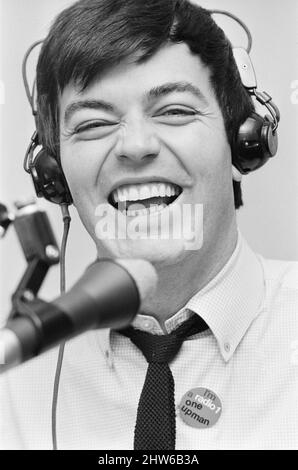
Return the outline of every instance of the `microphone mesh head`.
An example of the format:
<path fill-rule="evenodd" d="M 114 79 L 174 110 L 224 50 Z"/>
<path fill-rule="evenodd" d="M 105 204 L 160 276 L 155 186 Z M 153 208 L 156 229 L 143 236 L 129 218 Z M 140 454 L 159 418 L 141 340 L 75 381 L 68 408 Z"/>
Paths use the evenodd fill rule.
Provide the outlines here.
<path fill-rule="evenodd" d="M 157 286 L 158 277 L 155 269 L 152 264 L 148 261 L 140 259 L 119 259 L 119 258 L 114 261 L 120 265 L 131 275 L 135 282 L 137 286 L 139 292 L 141 304 L 145 300 L 147 296 L 153 293 Z"/>

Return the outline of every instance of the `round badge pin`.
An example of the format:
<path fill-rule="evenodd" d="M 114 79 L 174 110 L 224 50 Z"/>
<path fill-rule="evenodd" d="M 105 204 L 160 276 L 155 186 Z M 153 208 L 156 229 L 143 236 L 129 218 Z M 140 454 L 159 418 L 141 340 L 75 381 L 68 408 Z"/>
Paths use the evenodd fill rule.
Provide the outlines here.
<path fill-rule="evenodd" d="M 211 427 L 217 423 L 221 415 L 222 409 L 222 405 L 220 400 L 216 393 L 207 388 L 202 387 L 198 387 L 190 390 L 183 396 L 179 406 L 179 411 L 181 419 L 188 425 L 197 428 L 206 429 Z"/>

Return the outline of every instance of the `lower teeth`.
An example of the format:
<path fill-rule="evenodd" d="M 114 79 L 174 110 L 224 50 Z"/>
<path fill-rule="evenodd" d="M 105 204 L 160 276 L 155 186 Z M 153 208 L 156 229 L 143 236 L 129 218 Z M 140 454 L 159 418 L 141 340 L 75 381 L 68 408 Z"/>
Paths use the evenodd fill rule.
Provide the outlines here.
<path fill-rule="evenodd" d="M 151 205 L 150 207 L 142 209 L 136 210 L 130 210 L 124 211 L 125 215 L 129 216 L 146 215 L 153 213 L 159 212 L 168 206 L 165 204 L 158 204 L 156 205 Z"/>

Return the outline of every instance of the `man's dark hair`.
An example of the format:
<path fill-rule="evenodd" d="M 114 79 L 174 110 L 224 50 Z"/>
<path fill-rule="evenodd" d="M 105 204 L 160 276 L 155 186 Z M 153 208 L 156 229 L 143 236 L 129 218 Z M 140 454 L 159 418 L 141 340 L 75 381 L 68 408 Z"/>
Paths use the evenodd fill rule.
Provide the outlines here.
<path fill-rule="evenodd" d="M 208 11 L 185 0 L 81 0 L 65 10 L 56 18 L 44 43 L 39 58 L 37 68 L 38 120 L 38 130 L 43 146 L 59 159 L 59 95 L 69 83 L 74 83 L 83 91 L 107 69 L 130 57 L 135 57 L 135 63 L 141 63 L 152 57 L 164 44 L 185 42 L 193 53 L 197 54 L 211 72 L 211 82 L 223 116 L 228 140 L 232 150 L 235 136 L 240 126 L 253 111 L 253 104 L 241 81 L 233 56 L 231 44 L 223 32 L 214 21 Z M 243 203 L 240 183 L 233 181 L 235 208 L 238 209 Z"/>

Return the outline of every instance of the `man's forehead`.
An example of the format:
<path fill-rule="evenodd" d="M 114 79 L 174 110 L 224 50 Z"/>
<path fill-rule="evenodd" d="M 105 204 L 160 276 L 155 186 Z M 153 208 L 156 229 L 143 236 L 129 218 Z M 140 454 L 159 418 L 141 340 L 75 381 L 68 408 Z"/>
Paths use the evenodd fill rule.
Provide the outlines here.
<path fill-rule="evenodd" d="M 186 43 L 170 43 L 164 45 L 148 58 L 144 59 L 141 53 L 131 55 L 115 64 L 110 65 L 106 65 L 103 69 L 99 69 L 97 73 L 92 72 L 92 77 L 86 75 L 83 69 L 76 84 L 71 80 L 65 88 L 70 88 L 77 94 L 83 94 L 94 86 L 101 87 L 111 84 L 118 84 L 121 80 L 125 81 L 130 80 L 132 87 L 136 84 L 139 78 L 145 87 L 148 82 L 147 88 L 159 85 L 167 82 L 188 81 L 195 81 L 197 85 L 202 75 L 209 75 L 209 69 L 201 60 L 199 55 L 192 53 Z M 82 93 L 81 82 L 88 83 Z"/>

